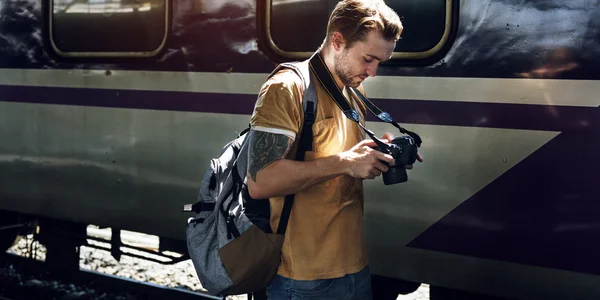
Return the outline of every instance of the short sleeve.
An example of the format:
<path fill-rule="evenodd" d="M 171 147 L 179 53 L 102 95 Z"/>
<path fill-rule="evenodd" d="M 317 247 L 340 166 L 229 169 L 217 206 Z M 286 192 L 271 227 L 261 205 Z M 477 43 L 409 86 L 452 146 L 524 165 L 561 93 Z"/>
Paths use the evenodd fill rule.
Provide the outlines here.
<path fill-rule="evenodd" d="M 299 131 L 302 118 L 301 114 L 302 100 L 300 88 L 301 84 L 300 79 L 292 70 L 283 70 L 271 77 L 261 88 L 250 122 L 251 128 L 255 130 L 280 134 L 284 134 L 294 140 Z"/>

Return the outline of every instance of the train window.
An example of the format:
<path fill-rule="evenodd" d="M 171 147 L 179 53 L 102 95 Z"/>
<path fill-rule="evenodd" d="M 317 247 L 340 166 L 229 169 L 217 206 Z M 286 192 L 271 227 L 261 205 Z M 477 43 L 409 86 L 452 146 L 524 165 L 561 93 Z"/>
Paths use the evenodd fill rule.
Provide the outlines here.
<path fill-rule="evenodd" d="M 60 56 L 69 57 L 145 57 L 154 55 L 159 52 L 164 45 L 166 40 L 168 27 L 168 6 L 165 0 L 50 0 L 49 19 L 49 31 L 50 43 L 54 51 Z"/>
<path fill-rule="evenodd" d="M 303 59 L 309 56 L 322 42 L 326 32 L 326 27 L 329 15 L 339 0 L 265 0 L 261 29 L 266 31 L 265 36 L 267 48 L 279 56 L 285 58 Z M 387 0 L 386 4 L 395 10 L 401 18 L 404 28 L 401 39 L 397 44 L 392 59 L 420 59 L 427 58 L 439 52 L 449 38 L 453 7 L 458 0 Z"/>

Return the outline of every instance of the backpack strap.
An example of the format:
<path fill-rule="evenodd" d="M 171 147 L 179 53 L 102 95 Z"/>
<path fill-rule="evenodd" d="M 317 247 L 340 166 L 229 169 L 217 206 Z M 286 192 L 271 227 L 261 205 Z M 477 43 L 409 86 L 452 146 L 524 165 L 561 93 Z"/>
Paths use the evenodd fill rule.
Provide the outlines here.
<path fill-rule="evenodd" d="M 316 116 L 317 98 L 313 75 L 310 70 L 308 61 L 301 61 L 303 62 L 282 63 L 271 73 L 270 77 L 282 68 L 288 68 L 294 70 L 302 80 L 305 88 L 303 94 L 303 102 L 304 120 L 300 135 L 299 144 L 295 160 L 300 161 L 304 161 L 306 151 L 312 150 L 312 144 L 313 140 L 312 129 Z M 286 195 L 277 232 L 279 234 L 284 235 L 286 230 L 294 200 L 294 194 Z"/>

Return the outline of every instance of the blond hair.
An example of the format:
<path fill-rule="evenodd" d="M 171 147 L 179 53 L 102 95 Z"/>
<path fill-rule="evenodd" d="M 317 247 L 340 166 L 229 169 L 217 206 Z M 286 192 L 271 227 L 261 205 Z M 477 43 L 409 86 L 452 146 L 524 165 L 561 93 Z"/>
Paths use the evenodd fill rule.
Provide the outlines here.
<path fill-rule="evenodd" d="M 330 16 L 327 27 L 327 34 L 326 41 L 329 42 L 334 32 L 340 32 L 344 38 L 348 48 L 358 41 L 363 41 L 369 31 L 378 30 L 386 41 L 396 41 L 400 38 L 403 28 L 401 21 L 396 12 L 386 5 L 383 0 L 342 0 L 335 7 Z"/>

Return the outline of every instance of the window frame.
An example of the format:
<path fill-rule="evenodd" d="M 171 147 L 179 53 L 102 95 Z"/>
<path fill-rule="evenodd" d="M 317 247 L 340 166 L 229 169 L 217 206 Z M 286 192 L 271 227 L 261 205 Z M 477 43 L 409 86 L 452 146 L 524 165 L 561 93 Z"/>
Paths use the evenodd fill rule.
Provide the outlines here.
<path fill-rule="evenodd" d="M 58 48 L 54 40 L 53 33 L 53 22 L 54 0 L 50 0 L 46 2 L 47 4 L 48 21 L 47 24 L 47 34 L 49 45 L 55 54 L 63 58 L 139 58 L 146 58 L 155 56 L 161 52 L 167 44 L 170 22 L 169 18 L 170 14 L 170 0 L 164 0 L 165 11 L 164 14 L 165 28 L 162 40 L 156 49 L 151 51 L 135 52 L 131 51 L 123 52 L 114 52 L 110 51 L 108 52 L 88 51 L 84 52 L 80 51 L 64 51 Z"/>
<path fill-rule="evenodd" d="M 441 38 L 435 46 L 425 51 L 417 52 L 393 52 L 390 62 L 406 61 L 411 62 L 424 61 L 428 61 L 444 53 L 444 49 L 448 46 L 452 44 L 458 25 L 459 4 L 460 0 L 445 0 L 446 4 L 445 21 L 445 28 Z M 270 30 L 271 26 L 272 0 L 257 0 L 257 13 L 258 25 L 259 43 L 268 54 L 281 61 L 290 60 L 301 60 L 308 59 L 314 52 L 285 51 L 278 47 L 274 41 Z"/>

